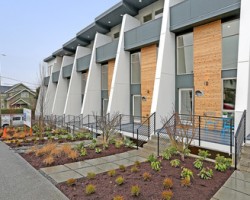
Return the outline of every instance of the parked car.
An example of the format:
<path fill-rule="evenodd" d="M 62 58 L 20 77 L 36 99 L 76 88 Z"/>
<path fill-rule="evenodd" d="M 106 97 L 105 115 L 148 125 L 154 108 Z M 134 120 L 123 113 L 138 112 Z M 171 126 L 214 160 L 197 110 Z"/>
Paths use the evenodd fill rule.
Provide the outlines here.
<path fill-rule="evenodd" d="M 4 127 L 12 125 L 13 126 L 22 126 L 24 124 L 23 121 L 23 114 L 12 114 L 14 115 L 6 114 L 2 114 L 1 117 L 1 127 Z"/>

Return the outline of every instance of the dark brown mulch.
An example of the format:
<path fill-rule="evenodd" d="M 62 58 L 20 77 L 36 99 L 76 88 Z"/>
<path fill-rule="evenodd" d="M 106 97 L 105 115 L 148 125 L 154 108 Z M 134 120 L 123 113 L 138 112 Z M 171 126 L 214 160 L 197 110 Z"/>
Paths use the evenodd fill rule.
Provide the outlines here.
<path fill-rule="evenodd" d="M 117 148 L 112 144 L 110 144 L 108 149 L 104 150 L 100 153 L 99 154 L 95 153 L 95 150 L 87 149 L 87 155 L 85 156 L 80 156 L 75 160 L 70 159 L 66 156 L 56 157 L 54 163 L 50 165 L 49 166 L 44 164 L 43 161 L 46 156 L 46 155 L 40 157 L 36 157 L 34 153 L 21 153 L 20 155 L 35 168 L 38 169 L 45 167 L 60 165 L 61 165 L 74 162 L 83 161 L 89 159 L 98 158 L 106 156 L 113 155 L 119 153 L 127 152 L 128 151 L 133 150 L 133 149 L 123 146 L 119 148 Z"/>
<path fill-rule="evenodd" d="M 82 199 L 87 200 L 111 200 L 114 196 L 119 195 L 123 196 L 125 200 L 131 199 L 144 200 L 160 200 L 162 199 L 161 195 L 164 190 L 163 184 L 163 180 L 168 177 L 172 179 L 174 184 L 172 190 L 174 194 L 172 200 L 186 200 L 190 199 L 195 200 L 209 200 L 214 195 L 230 176 L 233 172 L 233 168 L 225 172 L 219 172 L 214 170 L 214 164 L 209 162 L 205 162 L 204 165 L 205 167 L 209 167 L 213 169 L 214 175 L 211 180 L 203 180 L 198 176 L 199 170 L 196 170 L 193 166 L 194 158 L 186 158 L 182 165 L 192 170 L 194 174 L 194 178 L 190 187 L 182 187 L 180 183 L 181 179 L 180 176 L 181 172 L 181 168 L 175 168 L 171 167 L 169 161 L 162 161 L 162 168 L 160 172 L 156 172 L 152 170 L 149 162 L 141 163 L 140 171 L 136 173 L 130 173 L 131 166 L 127 168 L 126 172 L 122 172 L 118 169 L 115 177 L 110 177 L 105 173 L 100 174 L 96 176 L 95 180 L 89 180 L 85 178 L 77 180 L 76 185 L 72 187 L 64 183 L 58 184 L 57 186 L 69 199 L 74 200 L 78 200 Z M 138 185 L 141 189 L 141 193 L 139 197 L 132 197 L 130 193 L 130 189 L 132 185 Z M 85 195 L 85 186 L 90 183 L 96 185 L 96 193 L 91 195 Z M 120 175 L 124 176 L 125 182 L 122 186 L 117 186 L 115 182 L 116 177 Z M 145 172 L 149 172 L 152 176 L 152 181 L 143 181 L 142 174 Z"/>

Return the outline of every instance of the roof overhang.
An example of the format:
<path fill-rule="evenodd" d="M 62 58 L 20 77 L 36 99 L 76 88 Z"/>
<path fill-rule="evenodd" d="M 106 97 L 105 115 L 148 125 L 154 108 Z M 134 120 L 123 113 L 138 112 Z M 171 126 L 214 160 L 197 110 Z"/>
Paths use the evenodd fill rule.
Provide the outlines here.
<path fill-rule="evenodd" d="M 72 39 L 64 44 L 63 45 L 63 49 L 67 51 L 74 52 L 76 51 L 78 45 L 79 46 L 85 46 L 89 44 L 89 42 L 83 41 L 82 42 L 79 38 L 78 40 L 76 37 Z"/>
<path fill-rule="evenodd" d="M 53 60 L 54 58 L 55 60 L 55 56 L 52 55 L 48 57 L 43 60 L 45 62 L 49 62 Z"/>
<path fill-rule="evenodd" d="M 55 51 L 52 55 L 56 57 L 57 56 L 70 56 L 74 54 L 74 53 L 69 51 L 62 48 L 58 49 L 60 50 Z"/>

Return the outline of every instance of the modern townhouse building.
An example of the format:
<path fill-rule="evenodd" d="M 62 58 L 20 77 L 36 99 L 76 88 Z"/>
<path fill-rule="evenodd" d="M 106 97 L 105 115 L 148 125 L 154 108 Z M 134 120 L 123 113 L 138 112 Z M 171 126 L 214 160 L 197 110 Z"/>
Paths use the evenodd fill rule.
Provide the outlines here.
<path fill-rule="evenodd" d="M 76 34 L 75 38 L 64 44 L 60 49 L 44 60 L 47 64 L 50 78 L 46 77 L 45 84 L 47 88 L 46 101 L 47 107 L 46 111 L 47 115 L 71 115 L 84 117 L 93 113 L 100 115 L 112 114 L 118 112 L 125 115 L 134 116 L 134 120 L 141 122 L 152 114 L 156 113 L 155 125 L 157 130 L 162 127 L 161 117 L 169 117 L 175 112 L 188 115 L 206 116 L 222 118 L 222 116 L 232 117 L 234 121 L 230 128 L 236 132 L 245 109 L 246 111 L 246 134 L 250 133 L 250 77 L 249 63 L 250 51 L 250 36 L 248 28 L 250 2 L 246 0 L 146 0 L 123 0 L 96 18 L 94 22 Z"/>

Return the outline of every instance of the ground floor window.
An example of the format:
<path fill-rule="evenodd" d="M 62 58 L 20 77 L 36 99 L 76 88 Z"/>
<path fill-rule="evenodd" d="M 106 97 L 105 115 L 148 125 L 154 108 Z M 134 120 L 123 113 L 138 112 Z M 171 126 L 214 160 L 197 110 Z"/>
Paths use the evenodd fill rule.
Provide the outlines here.
<path fill-rule="evenodd" d="M 193 114 L 193 89 L 179 89 L 179 113 L 181 114 L 185 114 L 189 115 Z"/>
<path fill-rule="evenodd" d="M 224 79 L 223 82 L 223 114 L 229 115 L 228 116 L 228 117 L 234 113 L 235 107 L 236 88 L 236 79 Z"/>
<path fill-rule="evenodd" d="M 107 113 L 108 101 L 108 100 L 109 99 L 103 99 L 102 106 L 102 114 L 104 117 Z"/>

